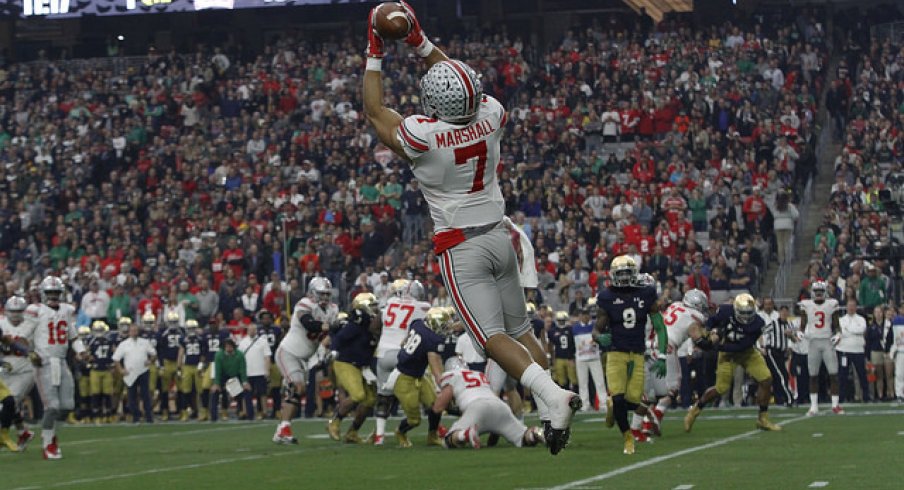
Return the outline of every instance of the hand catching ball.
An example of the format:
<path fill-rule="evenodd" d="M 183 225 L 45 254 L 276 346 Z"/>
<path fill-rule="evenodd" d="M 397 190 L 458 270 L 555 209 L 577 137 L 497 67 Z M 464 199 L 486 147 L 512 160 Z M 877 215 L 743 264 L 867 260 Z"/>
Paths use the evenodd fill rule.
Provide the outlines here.
<path fill-rule="evenodd" d="M 412 23 L 408 16 L 407 12 L 398 2 L 384 2 L 377 7 L 376 15 L 374 21 L 374 26 L 379 36 L 385 40 L 397 40 L 405 38 L 410 32 L 412 27 Z"/>

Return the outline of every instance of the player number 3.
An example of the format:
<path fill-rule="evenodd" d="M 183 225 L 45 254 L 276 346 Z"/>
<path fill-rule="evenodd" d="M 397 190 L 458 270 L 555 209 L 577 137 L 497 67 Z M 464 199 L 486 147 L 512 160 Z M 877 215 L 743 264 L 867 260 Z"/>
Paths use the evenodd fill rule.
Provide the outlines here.
<path fill-rule="evenodd" d="M 52 322 L 48 323 L 48 330 L 49 334 L 48 341 L 48 345 L 66 344 L 68 340 L 68 331 L 67 329 L 68 325 L 66 321 L 61 320 L 55 324 Z"/>

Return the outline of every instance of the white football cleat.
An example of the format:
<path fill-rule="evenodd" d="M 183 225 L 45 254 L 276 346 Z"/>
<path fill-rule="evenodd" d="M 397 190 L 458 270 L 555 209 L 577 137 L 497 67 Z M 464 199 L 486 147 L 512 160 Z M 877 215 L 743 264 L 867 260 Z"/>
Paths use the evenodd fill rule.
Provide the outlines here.
<path fill-rule="evenodd" d="M 466 429 L 464 435 L 465 440 L 475 449 L 480 449 L 481 445 L 478 426 L 475 424 Z"/>
<path fill-rule="evenodd" d="M 818 408 L 812 407 L 807 411 L 806 416 L 811 417 L 818 415 Z"/>

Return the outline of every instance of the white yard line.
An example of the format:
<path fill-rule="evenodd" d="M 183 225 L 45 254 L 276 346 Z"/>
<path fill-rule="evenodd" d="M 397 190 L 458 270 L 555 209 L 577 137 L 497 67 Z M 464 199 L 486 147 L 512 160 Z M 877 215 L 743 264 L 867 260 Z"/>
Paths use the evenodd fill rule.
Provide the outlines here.
<path fill-rule="evenodd" d="M 250 461 L 268 458 L 295 455 L 300 453 L 326 449 L 334 449 L 331 447 L 317 447 L 313 448 L 305 448 L 287 452 L 266 454 L 260 454 L 235 458 L 227 458 L 206 462 L 171 467 L 150 469 L 136 472 L 116 474 L 90 478 L 85 478 L 60 482 L 44 485 L 19 487 L 12 490 L 36 490 L 46 488 L 55 488 L 94 483 L 128 478 L 187 470 L 233 463 Z"/>
<path fill-rule="evenodd" d="M 830 483 L 826 481 L 816 481 L 807 486 L 810 488 L 818 488 L 827 487 Z"/>
<path fill-rule="evenodd" d="M 243 425 L 231 425 L 226 427 L 222 427 L 182 431 L 177 431 L 160 433 L 140 434 L 125 436 L 79 440 L 67 442 L 63 438 L 61 446 L 64 449 L 69 446 L 83 445 L 104 442 L 130 440 L 136 440 L 165 437 L 204 434 L 214 432 L 218 432 L 253 429 L 261 427 L 261 424 L 247 424 Z M 142 430 L 140 427 L 135 429 L 138 431 Z"/>
<path fill-rule="evenodd" d="M 720 446 L 761 433 L 761 430 L 753 430 L 743 433 L 714 441 L 709 443 L 688 448 L 671 453 L 659 456 L 591 477 L 566 483 L 561 485 L 551 487 L 547 490 L 573 490 L 579 487 L 584 487 L 590 484 L 608 479 L 669 460 L 689 454 Z M 808 419 L 805 415 L 780 422 L 779 425 L 785 425 Z"/>

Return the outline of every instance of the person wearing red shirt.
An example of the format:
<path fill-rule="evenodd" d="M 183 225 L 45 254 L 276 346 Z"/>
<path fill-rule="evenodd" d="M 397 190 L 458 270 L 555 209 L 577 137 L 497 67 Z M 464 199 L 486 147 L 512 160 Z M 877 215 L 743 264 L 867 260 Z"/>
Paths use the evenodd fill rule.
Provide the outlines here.
<path fill-rule="evenodd" d="M 271 313 L 274 318 L 279 318 L 284 311 L 286 311 L 286 305 L 287 297 L 286 292 L 282 290 L 281 282 L 277 281 L 272 283 L 273 284 L 270 290 L 264 297 L 262 305 L 265 310 Z"/>
<path fill-rule="evenodd" d="M 743 210 L 748 226 L 755 228 L 764 217 L 765 217 L 767 208 L 760 191 L 759 187 L 754 187 L 754 192 L 744 200 Z"/>
<path fill-rule="evenodd" d="M 661 207 L 668 222 L 671 224 L 675 223 L 684 216 L 687 209 L 687 203 L 683 196 L 682 197 L 678 189 L 673 187 L 671 188 L 667 197 L 662 202 Z"/>
<path fill-rule="evenodd" d="M 675 222 L 671 224 L 670 228 L 677 238 L 687 239 L 693 231 L 693 224 L 689 221 L 682 215 Z"/>
<path fill-rule="evenodd" d="M 239 248 L 236 237 L 229 238 L 228 247 L 222 254 L 221 259 L 224 264 L 231 268 L 237 277 L 242 277 L 244 268 L 245 258 L 243 249 Z"/>
<path fill-rule="evenodd" d="M 638 240 L 637 247 L 639 253 L 644 256 L 648 256 L 652 254 L 655 248 L 655 238 L 651 235 L 644 235 Z"/>
<path fill-rule="evenodd" d="M 153 313 L 159 320 L 163 308 L 163 304 L 159 297 L 155 293 L 152 287 L 148 286 L 145 293 L 145 297 L 138 302 L 137 309 L 137 315 L 140 319 L 140 316 L 149 311 Z"/>
<path fill-rule="evenodd" d="M 639 244 L 643 233 L 642 226 L 638 223 L 635 215 L 631 213 L 628 217 L 628 223 L 621 228 L 624 235 L 626 243 L 636 245 L 639 249 Z"/>
<path fill-rule="evenodd" d="M 320 270 L 319 256 L 311 245 L 306 245 L 306 249 L 305 253 L 300 260 L 300 267 L 302 271 L 311 272 L 319 272 Z"/>
<path fill-rule="evenodd" d="M 654 235 L 655 239 L 655 243 L 661 247 L 665 255 L 673 260 L 677 252 L 677 233 L 670 229 L 668 223 L 662 220 Z"/>
<path fill-rule="evenodd" d="M 638 126 L 640 121 L 641 113 L 635 102 L 630 108 L 620 110 L 619 113 L 621 124 L 620 130 L 624 140 L 627 141 L 632 141 L 635 135 L 638 131 Z"/>
<path fill-rule="evenodd" d="M 687 277 L 686 283 L 687 289 L 698 289 L 704 292 L 708 300 L 710 297 L 710 287 L 708 279 L 702 272 L 702 266 L 696 262 L 692 267 L 692 272 Z"/>

